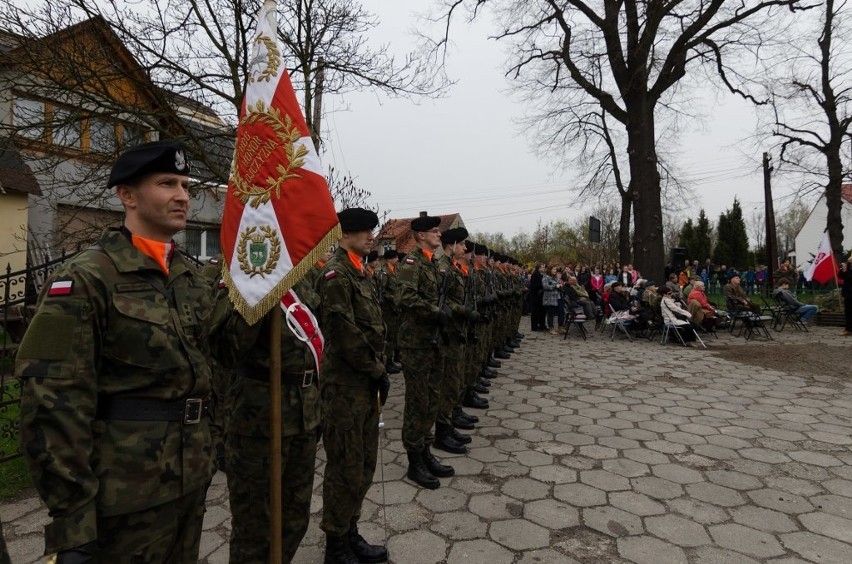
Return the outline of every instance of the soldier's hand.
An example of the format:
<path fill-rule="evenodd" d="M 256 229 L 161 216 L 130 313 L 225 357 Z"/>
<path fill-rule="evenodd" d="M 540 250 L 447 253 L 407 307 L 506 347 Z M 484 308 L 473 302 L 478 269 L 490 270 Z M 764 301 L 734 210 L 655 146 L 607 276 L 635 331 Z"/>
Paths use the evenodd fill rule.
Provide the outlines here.
<path fill-rule="evenodd" d="M 471 322 L 477 322 L 479 321 L 481 316 L 480 315 L 477 311 L 473 310 L 469 310 L 468 317 Z"/>
<path fill-rule="evenodd" d="M 86 564 L 94 562 L 94 555 L 96 547 L 96 540 L 83 545 L 64 551 L 59 552 L 56 556 L 56 564 Z"/>
<path fill-rule="evenodd" d="M 389 394 L 390 386 L 390 382 L 389 377 L 386 372 L 377 382 L 377 387 L 379 395 L 380 402 L 383 407 L 387 400 Z"/>

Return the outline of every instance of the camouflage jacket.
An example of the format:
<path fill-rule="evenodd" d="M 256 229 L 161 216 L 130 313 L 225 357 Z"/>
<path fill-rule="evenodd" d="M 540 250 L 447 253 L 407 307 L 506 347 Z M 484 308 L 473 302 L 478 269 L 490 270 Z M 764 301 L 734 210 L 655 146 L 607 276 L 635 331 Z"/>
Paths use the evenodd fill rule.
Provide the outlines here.
<path fill-rule="evenodd" d="M 229 323 L 229 332 L 237 342 L 236 349 L 244 351 L 238 363 L 232 391 L 233 404 L 229 415 L 229 433 L 244 436 L 269 437 L 270 404 L 269 391 L 269 362 L 270 324 L 269 315 L 253 326 L 248 326 L 238 314 L 234 314 Z M 311 384 L 307 386 L 284 383 L 282 387 L 282 435 L 286 437 L 305 433 L 314 430 L 319 422 L 319 402 L 318 381 L 316 377 L 310 377 Z M 281 352 L 281 371 L 287 373 L 302 373 L 316 370 L 314 358 L 309 347 L 288 328 L 284 312 L 279 307 L 274 310 L 283 317 L 280 342 Z M 306 276 L 293 287 L 304 305 L 315 313 L 319 307 L 319 297 Z"/>
<path fill-rule="evenodd" d="M 464 330 L 464 327 L 468 314 L 464 305 L 465 283 L 465 278 L 461 271 L 456 267 L 445 254 L 438 260 L 439 278 L 439 287 L 443 287 L 443 277 L 448 275 L 451 277 L 447 287 L 445 303 L 452 313 L 450 324 L 451 331 L 449 336 L 454 337 Z"/>
<path fill-rule="evenodd" d="M 440 312 L 438 307 L 439 291 L 438 270 L 436 264 L 429 259 L 421 248 L 415 247 L 399 265 L 395 301 L 399 311 L 399 326 L 398 345 L 404 348 L 431 348 Z"/>
<path fill-rule="evenodd" d="M 385 329 L 380 308 L 370 279 L 352 263 L 345 248 L 338 248 L 333 256 L 325 265 L 322 276 L 318 277 L 316 290 L 320 300 L 319 322 L 326 340 L 321 369 L 321 382 L 356 387 L 368 387 L 385 373 L 384 353 Z"/>
<path fill-rule="evenodd" d="M 213 294 L 208 280 L 201 276 L 178 251 L 172 259 L 169 276 L 165 276 L 154 261 L 136 249 L 124 233 L 112 229 L 103 235 L 97 246 L 82 252 L 57 269 L 40 297 L 38 308 L 21 344 L 16 361 L 16 374 L 22 378 L 20 441 L 33 480 L 54 521 L 45 528 L 46 553 L 82 545 L 98 537 L 96 517 L 132 513 L 167 502 L 206 486 L 213 472 L 212 443 L 208 420 L 190 426 L 178 421 L 130 421 L 97 419 L 98 406 L 114 398 L 174 400 L 209 397 L 211 372 L 207 361 L 211 328 L 208 318 L 213 308 Z M 171 300 L 155 287 L 156 280 Z"/>
<path fill-rule="evenodd" d="M 391 269 L 387 264 L 376 272 L 377 295 L 380 296 L 380 306 L 385 314 L 392 314 L 396 312 L 395 297 L 397 285 L 397 272 L 395 268 Z"/>

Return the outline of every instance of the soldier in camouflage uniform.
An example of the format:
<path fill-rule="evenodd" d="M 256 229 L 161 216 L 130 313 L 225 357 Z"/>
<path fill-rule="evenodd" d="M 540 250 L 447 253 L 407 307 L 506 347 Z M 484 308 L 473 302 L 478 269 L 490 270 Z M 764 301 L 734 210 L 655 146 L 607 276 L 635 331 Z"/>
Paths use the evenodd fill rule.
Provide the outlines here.
<path fill-rule="evenodd" d="M 444 347 L 444 366 L 442 380 L 442 390 L 435 427 L 435 438 L 434 447 L 451 453 L 462 454 L 467 452 L 465 445 L 471 442 L 470 437 L 456 431 L 452 423 L 453 409 L 459 401 L 461 391 L 465 385 L 464 359 L 466 346 L 473 347 L 473 343 L 467 343 L 468 324 L 477 321 L 479 316 L 466 302 L 466 265 L 462 263 L 465 253 L 465 240 L 469 234 L 465 228 L 455 228 L 442 233 L 443 253 L 438 263 L 442 289 L 446 288 L 445 301 L 452 314 L 447 330 L 449 343 Z M 449 278 L 445 285 L 444 276 Z"/>
<path fill-rule="evenodd" d="M 388 374 L 395 374 L 400 372 L 402 367 L 395 359 L 397 352 L 398 317 L 395 302 L 394 304 L 397 282 L 397 267 L 399 260 L 397 250 L 386 250 L 383 256 L 385 262 L 378 275 L 379 296 L 383 319 L 386 327 L 386 338 L 385 351 Z"/>
<path fill-rule="evenodd" d="M 438 269 L 433 261 L 433 253 L 440 245 L 439 217 L 421 216 L 410 222 L 416 245 L 399 264 L 396 304 L 399 310 L 400 325 L 398 338 L 406 386 L 402 438 L 409 460 L 408 477 L 423 487 L 435 489 L 441 485 L 437 477 L 448 477 L 454 475 L 454 469 L 439 462 L 431 452 L 430 447 L 434 440 L 432 429 L 438 413 L 443 371 L 443 356 L 438 344 L 445 335 L 450 316 L 449 308 L 439 309 Z"/>
<path fill-rule="evenodd" d="M 0 564 L 11 564 L 10 558 L 7 550 L 3 534 L 2 520 L 0 520 Z"/>
<path fill-rule="evenodd" d="M 476 348 L 471 361 L 474 365 L 468 368 L 468 377 L 462 399 L 462 406 L 477 409 L 485 409 L 489 406 L 487 400 L 478 396 L 474 388 L 479 375 L 490 377 L 496 376 L 495 372 L 488 372 L 487 362 L 490 358 L 490 352 L 491 336 L 495 322 L 494 315 L 496 297 L 489 290 L 489 282 L 492 275 L 488 267 L 488 259 L 489 249 L 484 245 L 476 244 L 474 248 L 474 272 L 473 272 L 477 298 L 476 303 L 477 310 L 480 315 L 480 322 L 477 326 L 477 333 Z"/>
<path fill-rule="evenodd" d="M 188 563 L 197 561 L 206 489 L 213 472 L 213 446 L 207 413 L 210 391 L 209 340 L 216 323 L 210 318 L 214 302 L 209 283 L 175 247 L 171 237 L 186 226 L 189 203 L 189 164 L 182 146 L 164 141 L 139 145 L 122 154 L 113 166 L 108 186 L 115 187 L 126 213 L 124 228 L 107 231 L 96 245 L 82 252 L 57 269 L 40 296 L 38 308 L 18 351 L 15 370 L 22 381 L 20 444 L 34 482 L 53 519 L 45 528 L 45 553 L 58 552 L 57 563 Z"/>
<path fill-rule="evenodd" d="M 357 526 L 364 498 L 372 482 L 377 460 L 378 440 L 379 402 L 384 405 L 390 384 L 385 368 L 384 354 L 385 330 L 372 282 L 365 275 L 363 261 L 373 243 L 372 230 L 379 224 L 375 212 L 358 208 L 342 210 L 338 215 L 343 234 L 339 248 L 325 266 L 322 275 L 317 282 L 317 292 L 320 298 L 320 323 L 326 339 L 321 370 L 321 407 L 324 424 L 324 441 L 327 458 L 323 486 L 323 515 L 321 527 L 326 534 L 325 564 L 356 564 L 360 562 L 383 562 L 388 559 L 385 547 L 368 544 L 360 534 Z"/>
<path fill-rule="evenodd" d="M 467 325 L 467 332 L 462 369 L 462 378 L 456 403 L 452 411 L 452 425 L 456 428 L 464 430 L 473 430 L 479 418 L 463 411 L 462 405 L 468 389 L 472 387 L 477 382 L 482 364 L 481 351 L 481 339 L 483 335 L 485 321 L 483 314 L 484 307 L 482 303 L 485 288 L 484 281 L 477 273 L 474 257 L 474 251 L 477 245 L 468 239 L 465 243 L 465 252 L 464 257 L 459 263 L 465 278 L 465 304 L 477 315 L 473 315 Z"/>
<path fill-rule="evenodd" d="M 237 364 L 230 409 L 226 447 L 226 464 L 232 519 L 230 542 L 230 563 L 261 564 L 269 560 L 270 502 L 269 498 L 270 466 L 269 334 L 270 322 L 269 314 L 259 323 L 249 327 L 239 316 L 233 315 L 229 327 L 239 344 L 238 349 L 247 351 Z M 282 519 L 283 527 L 282 562 L 291 562 L 308 527 L 315 470 L 317 443 L 317 428 L 320 420 L 319 391 L 314 358 L 309 346 L 288 329 L 284 312 L 278 307 L 271 314 L 282 315 L 281 347 L 282 481 Z M 300 300 L 311 312 L 319 308 L 319 297 L 307 279 L 303 278 L 293 287 Z M 230 305 L 228 297 L 223 300 Z"/>

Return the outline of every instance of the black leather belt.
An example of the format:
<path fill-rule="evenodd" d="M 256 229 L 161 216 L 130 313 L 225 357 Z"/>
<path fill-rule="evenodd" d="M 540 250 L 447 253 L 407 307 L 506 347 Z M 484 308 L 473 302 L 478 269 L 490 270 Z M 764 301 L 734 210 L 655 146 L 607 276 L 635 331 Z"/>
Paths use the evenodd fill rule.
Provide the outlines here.
<path fill-rule="evenodd" d="M 306 388 L 314 384 L 316 377 L 316 370 L 307 370 L 302 372 L 281 372 L 281 378 L 282 384 L 291 385 Z M 243 367 L 237 367 L 237 374 L 253 380 L 269 383 L 269 369 L 266 367 Z"/>
<path fill-rule="evenodd" d="M 128 398 L 100 398 L 98 404 L 97 419 L 110 420 L 139 421 L 180 421 L 187 425 L 199 424 L 209 411 L 209 403 L 208 399 L 192 398 L 171 401 Z"/>

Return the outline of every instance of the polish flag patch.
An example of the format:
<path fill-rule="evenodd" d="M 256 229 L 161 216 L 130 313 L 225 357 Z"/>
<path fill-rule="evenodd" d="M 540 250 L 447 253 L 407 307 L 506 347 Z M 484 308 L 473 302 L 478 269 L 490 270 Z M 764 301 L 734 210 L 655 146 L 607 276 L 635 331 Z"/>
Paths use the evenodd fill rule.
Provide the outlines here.
<path fill-rule="evenodd" d="M 328 280 L 332 279 L 332 278 L 336 277 L 337 274 L 335 270 L 330 270 L 324 274 L 325 279 Z"/>
<path fill-rule="evenodd" d="M 411 258 L 406 258 L 405 261 L 408 264 L 413 264 L 415 263 L 415 259 Z"/>
<path fill-rule="evenodd" d="M 63 296 L 71 294 L 73 289 L 73 280 L 66 280 L 64 281 L 57 281 L 52 283 L 50 287 L 48 292 L 48 296 Z"/>

